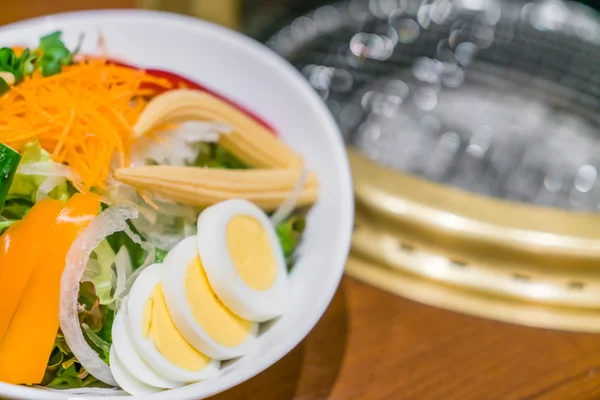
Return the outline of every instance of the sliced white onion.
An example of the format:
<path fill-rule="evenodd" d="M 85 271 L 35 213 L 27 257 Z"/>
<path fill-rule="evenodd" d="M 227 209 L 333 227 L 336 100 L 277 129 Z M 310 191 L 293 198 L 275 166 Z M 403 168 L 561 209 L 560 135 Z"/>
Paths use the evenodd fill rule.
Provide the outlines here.
<path fill-rule="evenodd" d="M 196 235 L 197 231 L 197 226 L 193 223 L 185 223 L 184 226 L 184 237 L 187 237 Z"/>
<path fill-rule="evenodd" d="M 276 226 L 286 219 L 294 210 L 298 201 L 301 196 L 308 174 L 308 170 L 304 165 L 300 173 L 300 176 L 296 183 L 292 192 L 288 198 L 278 207 L 271 217 L 271 221 L 274 226 Z"/>
<path fill-rule="evenodd" d="M 123 245 L 119 251 L 116 256 L 116 268 L 117 270 L 121 269 L 124 273 L 127 278 L 133 273 L 133 268 L 130 255 L 128 249 Z"/>
<path fill-rule="evenodd" d="M 158 248 L 167 251 L 169 251 L 178 243 L 187 236 L 183 234 L 162 234 L 154 232 L 154 233 L 149 234 L 148 239 Z"/>
<path fill-rule="evenodd" d="M 123 298 L 128 295 L 131 288 L 133 284 L 139 275 L 144 270 L 149 266 L 154 264 L 155 257 L 156 253 L 156 248 L 153 246 L 151 250 L 148 254 L 143 264 L 137 269 L 128 277 L 125 285 L 125 289 L 120 297 Z"/>
<path fill-rule="evenodd" d="M 196 231 L 196 224 L 198 212 L 195 208 L 175 203 L 169 200 L 161 199 L 154 197 L 153 199 L 158 207 L 158 211 L 156 219 L 153 222 L 143 218 L 136 219 L 133 223 L 137 230 L 150 242 L 160 249 L 167 251 L 171 250 L 174 246 L 187 236 L 195 235 Z M 183 219 L 183 230 L 179 229 L 173 231 L 172 226 L 176 219 Z"/>
<path fill-rule="evenodd" d="M 151 254 L 153 258 L 155 254 L 155 246 L 152 244 L 146 241 L 142 240 L 140 236 L 136 233 L 132 231 L 130 227 L 127 224 L 123 230 L 133 242 L 141 246 L 142 250 L 143 249 L 148 253 L 146 262 Z"/>
<path fill-rule="evenodd" d="M 167 251 L 173 248 L 179 241 L 188 236 L 195 234 L 195 226 L 197 218 L 197 212 L 195 208 L 188 206 L 177 204 L 172 201 L 153 194 L 152 195 L 144 193 L 156 204 L 158 210 L 147 204 L 134 187 L 120 183 L 115 183 L 107 188 L 105 195 L 107 196 L 110 204 L 130 204 L 138 209 L 140 217 L 131 221 L 136 230 L 146 239 L 145 246 L 151 244 L 155 247 Z M 184 228 L 182 232 L 173 232 L 169 227 L 173 225 L 174 218 L 183 218 Z M 151 250 L 147 248 L 146 251 Z"/>
<path fill-rule="evenodd" d="M 143 241 L 140 237 L 127 226 L 126 225 L 124 231 L 129 237 L 133 241 L 141 246 L 147 253 L 146 258 L 144 262 L 127 280 L 125 286 L 125 290 L 121 293 L 119 297 L 122 298 L 128 294 L 130 289 L 138 275 L 142 272 L 145 268 L 154 263 L 155 258 L 156 254 L 156 247 L 151 243 Z"/>
<path fill-rule="evenodd" d="M 50 161 L 44 161 L 42 162 L 28 163 L 20 164 L 17 170 L 17 174 L 23 175 L 44 176 L 52 176 L 73 177 L 76 175 L 72 169 L 68 166 Z"/>
<path fill-rule="evenodd" d="M 17 170 L 17 174 L 31 176 L 42 176 L 46 177 L 38 189 L 36 196 L 36 202 L 48 197 L 48 194 L 57 186 L 66 180 L 69 180 L 80 192 L 83 186 L 81 177 L 68 166 L 51 161 L 44 161 L 42 162 L 28 163 L 20 164 Z"/>
<path fill-rule="evenodd" d="M 133 273 L 133 269 L 129 252 L 125 246 L 122 246 L 116 255 L 115 261 L 116 273 L 116 277 L 115 298 L 122 299 L 122 293 L 125 291 L 126 287 L 127 278 Z"/>
<path fill-rule="evenodd" d="M 217 142 L 221 135 L 230 133 L 231 129 L 227 126 L 222 124 L 210 122 L 196 121 L 189 121 L 181 124 L 175 128 L 155 133 L 152 137 L 144 137 L 136 141 L 132 147 L 131 152 L 132 166 L 136 166 L 145 165 L 149 159 L 161 165 L 188 165 L 194 161 L 198 154 L 198 144 L 203 142 L 208 143 Z"/>
<path fill-rule="evenodd" d="M 196 221 L 198 214 L 193 207 L 180 204 L 174 202 L 170 200 L 158 197 L 153 198 L 153 199 L 158 207 L 161 215 L 171 216 L 176 217 L 181 217 L 187 220 Z"/>
<path fill-rule="evenodd" d="M 78 300 L 79 282 L 83 276 L 91 253 L 106 237 L 116 232 L 126 230 L 127 226 L 127 220 L 138 218 L 138 211 L 132 206 L 118 205 L 107 209 L 93 219 L 87 227 L 77 238 L 73 243 L 66 257 L 66 265 L 61 278 L 60 297 L 60 326 L 69 347 L 80 364 L 92 375 L 97 379 L 112 386 L 118 386 L 111 372 L 110 368 L 87 343 L 82 332 L 78 316 Z"/>
<path fill-rule="evenodd" d="M 110 204 L 129 204 L 133 205 L 138 209 L 140 216 L 147 220 L 152 224 L 157 220 L 158 214 L 156 210 L 145 203 L 138 193 L 136 189 L 132 186 L 118 182 L 109 186 L 106 191 L 106 195 Z"/>
<path fill-rule="evenodd" d="M 188 121 L 181 124 L 172 132 L 184 139 L 187 143 L 204 142 L 217 142 L 221 134 L 227 134 L 231 133 L 231 128 L 223 124 L 212 122 L 192 121 Z"/>
<path fill-rule="evenodd" d="M 48 198 L 49 193 L 58 186 L 66 181 L 66 177 L 56 176 L 47 176 L 44 181 L 40 184 L 36 193 L 36 203 L 44 199 Z"/>
<path fill-rule="evenodd" d="M 122 296 L 123 298 L 128 295 L 130 290 L 138 276 L 150 265 L 152 265 L 153 264 L 149 264 L 141 267 L 136 270 L 127 280 L 126 284 L 126 288 Z"/>

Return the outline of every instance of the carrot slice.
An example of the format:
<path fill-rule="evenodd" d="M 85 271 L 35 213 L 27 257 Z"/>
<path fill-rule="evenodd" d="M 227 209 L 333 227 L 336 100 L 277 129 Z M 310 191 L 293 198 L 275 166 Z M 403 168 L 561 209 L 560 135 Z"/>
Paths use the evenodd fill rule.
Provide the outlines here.
<path fill-rule="evenodd" d="M 29 281 L 41 244 L 47 240 L 50 231 L 63 205 L 62 201 L 46 199 L 37 203 L 28 213 L 24 219 L 10 227 L 0 238 L 0 345 L 2 342 Z"/>
<path fill-rule="evenodd" d="M 36 384 L 42 381 L 59 326 L 59 308 L 60 280 L 65 265 L 67 252 L 75 239 L 94 217 L 100 209 L 100 198 L 92 194 L 77 194 L 70 199 L 56 219 L 55 223 L 40 250 L 29 282 L 0 348 L 0 381 L 16 384 Z"/>

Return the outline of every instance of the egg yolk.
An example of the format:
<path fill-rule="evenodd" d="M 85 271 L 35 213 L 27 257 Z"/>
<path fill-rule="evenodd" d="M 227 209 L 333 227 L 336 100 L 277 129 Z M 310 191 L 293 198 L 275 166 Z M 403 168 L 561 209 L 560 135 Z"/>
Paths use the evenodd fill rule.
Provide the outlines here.
<path fill-rule="evenodd" d="M 162 286 L 159 283 L 153 290 L 151 296 L 146 302 L 143 317 L 143 334 L 146 338 L 150 337 L 159 353 L 163 355 L 168 361 L 177 366 L 188 371 L 199 372 L 209 363 L 210 359 L 191 346 L 181 335 L 174 324 L 169 314 L 162 290 Z"/>
<path fill-rule="evenodd" d="M 266 232 L 260 222 L 251 216 L 243 215 L 239 215 L 232 218 L 227 226 L 226 235 L 227 246 L 229 254 L 238 274 L 246 285 L 255 290 L 260 291 L 267 290 L 275 283 L 277 271 L 275 258 Z"/>
<path fill-rule="evenodd" d="M 251 322 L 241 318 L 229 310 L 217 297 L 211 287 L 199 257 L 196 257 L 190 264 L 187 271 L 185 283 L 185 291 L 186 299 L 190 307 L 195 320 L 214 341 L 224 346 L 230 347 L 234 347 L 243 343 L 250 333 L 251 326 Z"/>

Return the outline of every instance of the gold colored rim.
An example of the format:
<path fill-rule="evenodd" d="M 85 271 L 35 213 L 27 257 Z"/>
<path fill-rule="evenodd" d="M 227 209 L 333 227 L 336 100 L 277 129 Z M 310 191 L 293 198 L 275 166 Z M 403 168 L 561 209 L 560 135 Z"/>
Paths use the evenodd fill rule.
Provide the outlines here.
<path fill-rule="evenodd" d="M 356 221 L 352 245 L 353 259 L 361 259 L 364 267 L 348 267 L 355 277 L 381 287 L 387 284 L 375 282 L 375 276 L 389 276 L 391 288 L 383 288 L 421 302 L 422 296 L 415 294 L 413 287 L 428 287 L 425 303 L 468 313 L 522 324 L 576 330 L 591 330 L 574 320 L 595 320 L 590 315 L 600 309 L 600 215 L 539 207 L 480 196 L 431 182 L 384 167 L 360 154 L 354 149 L 348 149 L 356 193 Z M 505 310 L 531 310 L 533 322 L 522 320 L 523 316 L 506 317 Z M 494 304 L 484 312 L 475 304 L 467 304 L 467 300 Z M 459 305 L 446 304 L 449 299 L 460 298 Z M 552 318 L 543 321 L 544 313 L 551 313 Z M 434 288 L 444 294 L 434 295 Z"/>
<path fill-rule="evenodd" d="M 419 278 L 449 285 L 459 289 L 514 300 L 549 304 L 566 307 L 595 309 L 600 308 L 600 278 L 590 273 L 574 273 L 568 269 L 560 270 L 549 270 L 543 265 L 518 265 L 499 260 L 492 256 L 486 259 L 463 254 L 457 257 L 450 251 L 440 251 L 414 239 L 398 229 L 390 229 L 358 208 L 355 220 L 355 230 L 352 241 L 353 253 L 372 262 Z"/>
<path fill-rule="evenodd" d="M 355 191 L 358 202 L 385 218 L 424 234 L 433 235 L 446 242 L 451 237 L 453 242 L 466 242 L 479 245 L 500 247 L 506 250 L 542 256 L 557 256 L 594 261 L 595 266 L 600 257 L 600 214 L 578 213 L 511 202 L 477 195 L 453 188 L 424 180 L 386 168 L 363 156 L 353 149 L 348 149 L 349 156 L 354 176 Z"/>

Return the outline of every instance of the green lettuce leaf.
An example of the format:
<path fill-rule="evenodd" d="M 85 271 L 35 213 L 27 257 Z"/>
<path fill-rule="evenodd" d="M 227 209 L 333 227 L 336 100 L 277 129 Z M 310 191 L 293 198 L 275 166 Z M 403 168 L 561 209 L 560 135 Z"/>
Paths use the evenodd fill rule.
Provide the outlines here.
<path fill-rule="evenodd" d="M 11 199 L 6 202 L 3 210 L 0 216 L 6 220 L 10 220 L 17 221 L 22 219 L 27 213 L 31 208 L 34 204 L 30 200 L 24 199 Z"/>
<path fill-rule="evenodd" d="M 38 188 L 46 178 L 45 176 L 21 175 L 17 173 L 10 188 L 7 199 L 7 203 L 11 200 L 15 199 L 28 201 L 32 206 L 36 201 L 36 196 Z M 33 163 L 48 162 L 48 169 L 52 169 L 51 159 L 50 155 L 42 148 L 37 140 L 24 146 L 22 153 L 21 165 Z M 64 181 L 49 193 L 49 197 L 65 201 L 72 196 L 74 192 L 72 188 Z"/>
<path fill-rule="evenodd" d="M 156 250 L 154 263 L 162 263 L 164 260 L 168 252 L 164 250 L 160 249 L 157 248 Z"/>
<path fill-rule="evenodd" d="M 15 199 L 20 199 L 27 200 L 33 203 L 35 202 L 35 195 L 40 184 L 44 181 L 45 177 L 41 176 L 22 175 L 17 174 L 9 191 L 8 200 Z M 50 155 L 42 149 L 38 141 L 34 141 L 26 145 L 21 153 L 22 157 L 21 165 L 47 161 L 51 161 Z"/>
<path fill-rule="evenodd" d="M 109 362 L 108 351 L 112 342 L 111 333 L 115 313 L 106 306 L 101 304 L 95 290 L 94 285 L 90 282 L 80 283 L 79 302 L 83 307 L 79 314 L 79 319 L 87 342 L 99 355 L 104 361 Z M 47 365 L 42 385 L 57 389 L 67 389 L 87 387 L 91 385 L 98 386 L 105 386 L 88 373 L 78 362 L 68 346 L 60 329 L 56 336 L 53 349 Z"/>
<path fill-rule="evenodd" d="M 96 293 L 94 285 L 92 282 L 87 281 L 80 284 L 79 303 L 84 307 L 79 313 L 79 319 L 81 324 L 86 324 L 94 333 L 100 330 L 105 319 L 107 307 L 100 305 L 100 300 Z"/>
<path fill-rule="evenodd" d="M 50 375 L 53 378 L 48 382 L 44 384 L 47 386 L 56 389 L 70 389 L 86 387 L 97 382 L 99 382 L 76 362 L 75 358 L 73 357 L 59 364 L 54 373 L 48 367 L 47 373 L 44 379 L 49 379 Z"/>
<path fill-rule="evenodd" d="M 234 155 L 218 144 L 212 143 L 200 143 L 200 150 L 197 158 L 194 164 L 195 166 L 204 167 L 228 169 L 247 169 L 248 167 Z"/>
<path fill-rule="evenodd" d="M 0 217 L 0 235 L 2 235 L 10 226 L 16 222 L 18 221 L 16 220 L 10 220 Z"/>
<path fill-rule="evenodd" d="M 82 324 L 82 328 L 86 337 L 86 340 L 89 340 L 99 352 L 100 358 L 108 364 L 109 364 L 110 343 L 109 343 L 103 339 L 86 324 Z"/>
<path fill-rule="evenodd" d="M 126 233 L 121 231 L 111 235 L 106 239 L 115 253 L 124 245 L 130 255 L 133 271 L 137 270 L 141 266 L 142 266 L 147 256 L 145 250 L 138 244 L 132 241 Z M 131 223 L 127 221 L 130 229 L 135 233 L 139 235 L 143 238 Z"/>
<path fill-rule="evenodd" d="M 93 283 L 88 281 L 80 283 L 79 304 L 83 305 L 83 309 L 79 313 L 79 320 L 87 342 L 99 355 L 105 362 L 109 363 L 109 353 L 112 340 L 109 332 L 112 328 L 115 313 L 104 305 L 100 304 L 100 299 L 97 294 Z"/>
<path fill-rule="evenodd" d="M 112 343 L 112 328 L 115 316 L 115 311 L 112 309 L 107 309 L 104 322 L 101 327 L 97 333 L 98 337 L 107 343 Z"/>
<path fill-rule="evenodd" d="M 115 277 L 113 270 L 113 267 L 115 263 L 116 254 L 110 245 L 107 240 L 103 240 L 91 255 L 91 258 L 97 261 L 100 268 L 100 270 L 96 276 L 92 278 L 92 282 L 95 287 L 95 292 L 98 297 L 101 304 L 105 305 L 110 304 L 114 301 L 113 292 Z"/>

